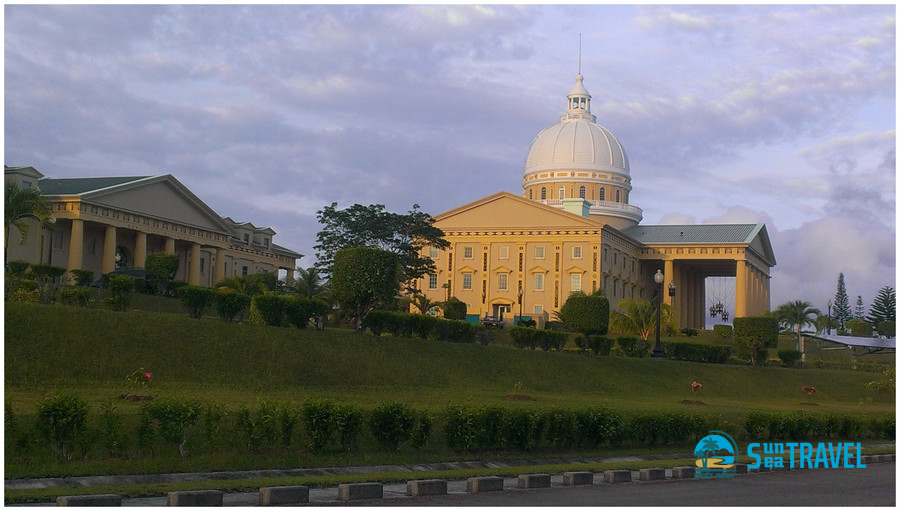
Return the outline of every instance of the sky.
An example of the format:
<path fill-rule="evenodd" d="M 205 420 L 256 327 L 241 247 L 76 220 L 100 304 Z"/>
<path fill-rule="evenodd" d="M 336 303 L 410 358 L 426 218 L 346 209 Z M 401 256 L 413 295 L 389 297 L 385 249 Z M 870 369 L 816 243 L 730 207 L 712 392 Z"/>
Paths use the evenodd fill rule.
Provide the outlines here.
<path fill-rule="evenodd" d="M 581 36 L 581 69 L 597 120 L 619 138 L 629 156 L 633 188 L 629 202 L 643 209 L 645 224 L 765 223 L 778 261 L 771 274 L 772 307 L 801 298 L 824 310 L 843 272 L 852 307 L 861 295 L 867 310 L 880 287 L 896 285 L 896 10 L 894 5 L 655 6 L 651 5 L 493 6 L 435 5 L 344 6 L 136 5 L 88 6 L 5 5 L 4 10 L 4 162 L 10 166 L 33 166 L 49 177 L 172 174 L 221 215 L 275 229 L 276 243 L 306 255 L 298 264 L 306 268 L 315 262 L 316 212 L 326 205 L 385 204 L 390 211 L 407 212 L 415 203 L 433 216 L 498 191 L 521 193 L 524 162 L 535 134 L 559 121 L 578 70 Z"/>

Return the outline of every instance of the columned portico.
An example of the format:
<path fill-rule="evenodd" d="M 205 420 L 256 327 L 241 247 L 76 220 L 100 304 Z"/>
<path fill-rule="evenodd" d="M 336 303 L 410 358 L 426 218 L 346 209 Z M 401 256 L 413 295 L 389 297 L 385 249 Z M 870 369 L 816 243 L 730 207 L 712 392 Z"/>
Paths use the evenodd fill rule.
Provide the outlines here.
<path fill-rule="evenodd" d="M 188 262 L 189 267 L 188 278 L 188 282 L 190 285 L 199 286 L 200 282 L 201 268 L 200 269 L 201 249 L 201 245 L 197 243 L 192 243 L 190 246 L 190 258 Z"/>

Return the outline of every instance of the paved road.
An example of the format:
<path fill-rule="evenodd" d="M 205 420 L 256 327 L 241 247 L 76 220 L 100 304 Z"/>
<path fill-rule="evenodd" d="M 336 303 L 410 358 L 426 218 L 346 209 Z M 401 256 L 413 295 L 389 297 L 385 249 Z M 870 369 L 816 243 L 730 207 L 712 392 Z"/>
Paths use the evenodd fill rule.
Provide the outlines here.
<path fill-rule="evenodd" d="M 732 480 L 668 480 L 656 482 L 642 482 L 528 490 L 506 490 L 502 492 L 475 494 L 452 494 L 444 496 L 357 501 L 352 505 L 391 506 L 889 506 L 894 507 L 896 502 L 896 463 L 877 463 L 863 469 L 829 469 L 782 471 L 738 476 Z"/>

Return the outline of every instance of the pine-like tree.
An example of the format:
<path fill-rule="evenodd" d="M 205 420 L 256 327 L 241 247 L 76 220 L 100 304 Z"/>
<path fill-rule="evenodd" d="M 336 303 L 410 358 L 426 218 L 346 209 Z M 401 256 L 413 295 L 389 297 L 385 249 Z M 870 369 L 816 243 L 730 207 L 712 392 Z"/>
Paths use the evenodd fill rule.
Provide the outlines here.
<path fill-rule="evenodd" d="M 854 319 L 865 320 L 865 309 L 862 297 L 858 295 L 855 308 L 854 315 Z"/>
<path fill-rule="evenodd" d="M 849 303 L 849 298 L 847 294 L 844 279 L 844 274 L 840 272 L 838 280 L 837 291 L 834 298 L 834 313 L 833 315 L 834 321 L 841 329 L 845 329 L 845 322 L 852 319 L 852 315 Z"/>
<path fill-rule="evenodd" d="M 881 322 L 888 321 L 895 322 L 896 318 L 896 296 L 895 289 L 889 286 L 885 286 L 879 290 L 878 294 L 871 305 L 869 316 L 865 319 L 876 326 Z"/>

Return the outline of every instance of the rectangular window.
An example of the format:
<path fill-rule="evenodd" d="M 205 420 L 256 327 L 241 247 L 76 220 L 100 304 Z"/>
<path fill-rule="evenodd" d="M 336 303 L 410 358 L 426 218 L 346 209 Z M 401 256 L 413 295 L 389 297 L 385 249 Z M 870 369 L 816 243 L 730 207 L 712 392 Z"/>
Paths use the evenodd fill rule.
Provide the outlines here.
<path fill-rule="evenodd" d="M 582 274 L 571 274 L 571 291 L 575 292 L 576 291 L 581 291 L 581 280 Z"/>
<path fill-rule="evenodd" d="M 469 259 L 473 258 L 473 247 L 464 247 L 464 257 L 465 259 Z"/>
<path fill-rule="evenodd" d="M 471 273 L 464 273 L 463 276 L 463 290 L 471 290 L 472 288 L 472 278 L 473 274 Z"/>
<path fill-rule="evenodd" d="M 499 256 L 498 254 L 499 259 L 508 259 L 509 255 L 508 256 L 509 249 L 510 248 L 506 246 L 502 246 L 500 247 L 499 248 Z"/>
<path fill-rule="evenodd" d="M 544 275 L 540 273 L 536 273 L 534 276 L 534 285 L 533 287 L 535 291 L 544 291 Z"/>
<path fill-rule="evenodd" d="M 534 314 L 539 314 L 537 315 L 543 314 L 543 306 L 541 305 L 534 305 Z"/>
<path fill-rule="evenodd" d="M 436 290 L 438 287 L 438 278 L 437 274 L 433 274 L 435 273 L 429 275 L 429 281 L 428 288 L 431 290 Z"/>
<path fill-rule="evenodd" d="M 269 240 L 270 239 L 266 238 L 264 240 L 264 245 L 267 249 L 269 246 Z"/>
<path fill-rule="evenodd" d="M 572 248 L 572 258 L 575 259 L 580 259 L 582 256 L 582 247 L 578 246 L 576 246 Z"/>
<path fill-rule="evenodd" d="M 430 247 L 429 255 L 431 259 L 437 259 L 439 254 L 438 249 L 437 247 L 433 246 Z"/>
<path fill-rule="evenodd" d="M 544 259 L 544 247 L 542 246 L 536 246 L 535 249 L 534 256 L 535 254 L 535 259 Z"/>
<path fill-rule="evenodd" d="M 249 243 L 249 235 L 250 234 L 246 233 L 243 235 L 243 239 L 244 243 Z"/>
<path fill-rule="evenodd" d="M 205 273 L 205 258 L 200 258 L 200 272 L 201 274 Z"/>
<path fill-rule="evenodd" d="M 498 289 L 501 291 L 506 291 L 508 288 L 508 274 L 504 273 L 500 273 L 499 275 L 498 273 Z"/>
<path fill-rule="evenodd" d="M 247 276 L 248 274 L 248 267 L 246 266 L 242 266 L 241 275 L 243 276 Z"/>

